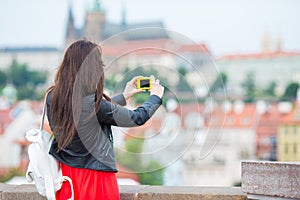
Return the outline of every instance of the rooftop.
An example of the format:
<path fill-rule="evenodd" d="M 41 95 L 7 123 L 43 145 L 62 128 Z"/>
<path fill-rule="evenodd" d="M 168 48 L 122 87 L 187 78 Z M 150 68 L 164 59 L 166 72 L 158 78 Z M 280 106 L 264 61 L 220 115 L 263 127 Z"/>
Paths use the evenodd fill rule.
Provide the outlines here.
<path fill-rule="evenodd" d="M 276 58 L 291 57 L 300 56 L 300 52 L 299 51 L 295 52 L 289 51 L 274 51 L 272 52 L 267 52 L 253 53 L 235 54 L 230 54 L 224 55 L 216 59 L 216 61 L 224 61 L 243 60 L 248 60 L 253 59 L 251 60 L 270 58 Z"/>

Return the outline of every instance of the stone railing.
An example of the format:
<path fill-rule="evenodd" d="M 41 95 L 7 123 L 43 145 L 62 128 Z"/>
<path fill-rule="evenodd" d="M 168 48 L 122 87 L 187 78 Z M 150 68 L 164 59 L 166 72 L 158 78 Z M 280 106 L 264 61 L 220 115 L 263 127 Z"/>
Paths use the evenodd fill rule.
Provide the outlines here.
<path fill-rule="evenodd" d="M 216 199 L 229 200 L 260 199 L 264 200 L 277 199 L 300 199 L 300 163 L 265 162 L 258 162 L 242 162 L 242 187 L 195 187 L 173 186 L 148 186 L 144 185 L 128 186 L 119 186 L 120 190 L 121 200 L 153 200 L 157 199 L 168 200 L 199 199 L 212 200 Z M 34 185 L 9 185 L 0 183 L 0 200 L 43 200 L 47 199 L 39 195 L 36 190 Z"/>
<path fill-rule="evenodd" d="M 168 200 L 180 200 L 187 199 L 191 200 L 195 199 L 202 199 L 211 200 L 215 199 L 230 200 L 234 199 L 237 200 L 242 200 L 247 199 L 246 195 L 241 191 L 241 188 L 235 187 L 188 187 L 156 186 L 136 185 L 134 186 L 119 186 L 120 190 L 121 200 L 153 200 L 157 199 Z M 36 190 L 34 185 L 14 185 L 0 184 L 0 200 L 47 200 L 38 194 Z"/>
<path fill-rule="evenodd" d="M 265 199 L 263 200 L 272 199 L 300 199 L 300 162 L 270 162 L 254 161 L 252 162 L 242 162 L 242 191 L 246 193 L 249 199 Z"/>

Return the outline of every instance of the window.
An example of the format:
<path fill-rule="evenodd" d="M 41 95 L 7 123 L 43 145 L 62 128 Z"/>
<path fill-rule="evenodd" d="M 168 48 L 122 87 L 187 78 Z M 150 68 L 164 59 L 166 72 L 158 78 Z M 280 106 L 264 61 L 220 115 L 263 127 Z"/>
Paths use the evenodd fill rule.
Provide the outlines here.
<path fill-rule="evenodd" d="M 288 126 L 283 126 L 284 130 L 284 133 L 287 134 L 288 132 Z"/>
<path fill-rule="evenodd" d="M 285 145 L 285 154 L 287 155 L 289 152 L 289 144 L 287 142 Z"/>
<path fill-rule="evenodd" d="M 295 135 L 297 132 L 297 126 L 295 126 L 293 127 L 294 133 Z"/>
<path fill-rule="evenodd" d="M 227 117 L 226 120 L 226 124 L 228 125 L 232 125 L 234 122 L 234 118 L 232 117 Z"/>
<path fill-rule="evenodd" d="M 295 141 L 293 149 L 294 151 L 294 155 L 298 154 L 297 153 L 297 149 L 298 151 L 297 147 L 297 143 Z"/>
<path fill-rule="evenodd" d="M 244 117 L 242 120 L 242 124 L 247 125 L 245 124 L 249 124 L 250 120 L 250 117 L 248 116 Z"/>
<path fill-rule="evenodd" d="M 269 137 L 266 137 L 262 138 L 262 144 L 264 145 L 268 145 L 266 146 L 271 145 L 271 139 Z"/>

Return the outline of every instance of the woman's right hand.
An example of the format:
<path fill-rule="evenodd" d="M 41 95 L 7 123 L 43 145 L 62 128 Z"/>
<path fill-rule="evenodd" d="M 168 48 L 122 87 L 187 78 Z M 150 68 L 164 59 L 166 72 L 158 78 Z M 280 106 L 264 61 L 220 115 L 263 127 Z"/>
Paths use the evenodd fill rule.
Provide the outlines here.
<path fill-rule="evenodd" d="M 156 81 L 153 75 L 151 75 L 150 78 L 152 82 L 152 88 L 150 90 L 150 95 L 156 95 L 161 98 L 162 98 L 162 97 L 164 93 L 164 87 L 161 85 L 160 84 L 158 78 Z"/>

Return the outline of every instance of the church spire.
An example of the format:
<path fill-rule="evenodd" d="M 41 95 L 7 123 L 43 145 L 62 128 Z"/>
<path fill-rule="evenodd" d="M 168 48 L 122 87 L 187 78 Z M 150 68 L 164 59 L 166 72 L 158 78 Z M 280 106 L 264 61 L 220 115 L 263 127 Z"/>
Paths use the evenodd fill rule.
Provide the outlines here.
<path fill-rule="evenodd" d="M 270 37 L 268 32 L 265 32 L 265 33 L 262 40 L 262 52 L 265 53 L 269 53 L 271 51 L 270 48 Z"/>
<path fill-rule="evenodd" d="M 100 0 L 95 0 L 93 5 L 92 12 L 104 12 L 104 10 L 102 6 L 102 2 L 101 4 Z"/>
<path fill-rule="evenodd" d="M 127 22 L 126 21 L 126 4 L 125 0 L 123 0 L 122 3 L 122 18 L 121 25 L 125 26 Z"/>
<path fill-rule="evenodd" d="M 69 1 L 68 10 L 68 18 L 67 25 L 66 29 L 67 28 L 66 32 L 65 45 L 67 46 L 73 42 L 77 39 L 77 32 L 75 27 L 73 15 L 72 10 L 72 3 L 73 2 Z"/>
<path fill-rule="evenodd" d="M 276 45 L 276 51 L 281 52 L 282 50 L 282 38 L 280 34 L 278 34 Z"/>

